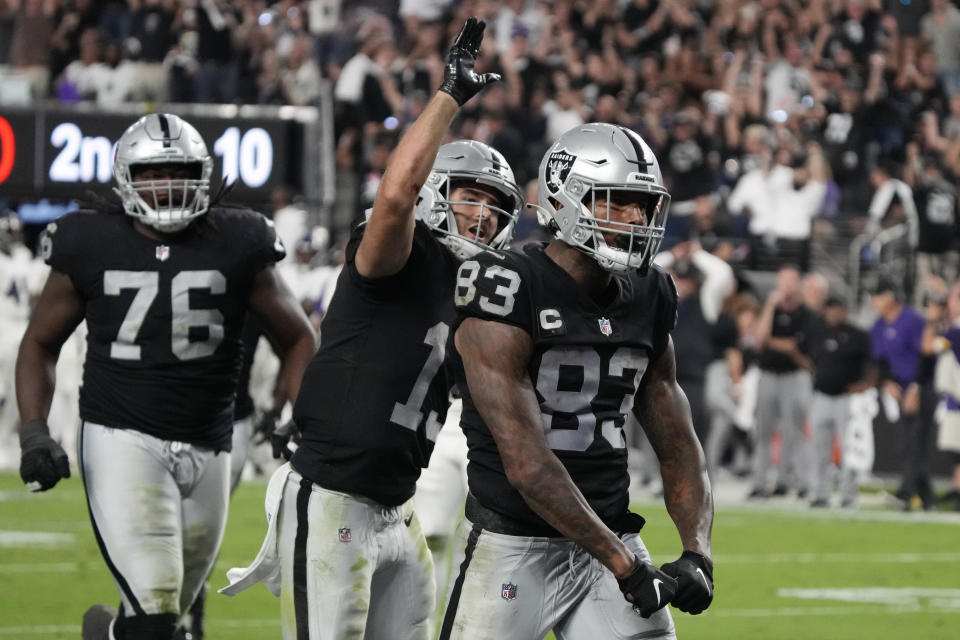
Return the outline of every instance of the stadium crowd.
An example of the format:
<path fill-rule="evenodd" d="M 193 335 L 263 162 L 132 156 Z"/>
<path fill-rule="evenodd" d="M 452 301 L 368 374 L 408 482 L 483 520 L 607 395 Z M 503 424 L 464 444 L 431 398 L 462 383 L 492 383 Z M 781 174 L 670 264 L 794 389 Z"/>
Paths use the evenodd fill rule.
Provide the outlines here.
<path fill-rule="evenodd" d="M 818 387 L 810 335 L 794 311 L 802 307 L 818 319 L 849 298 L 856 307 L 864 301 L 845 285 L 847 249 L 853 238 L 905 225 L 903 243 L 892 248 L 916 268 L 894 269 L 889 255 L 865 246 L 856 266 L 871 274 L 872 314 L 891 324 L 900 317 L 890 309 L 927 305 L 928 324 L 949 325 L 946 302 L 959 268 L 956 183 L 960 161 L 960 11 L 951 0 L 633 0 L 379 1 L 301 0 L 0 0 L 0 79 L 27 86 L 32 100 L 178 103 L 318 104 L 326 82 L 334 99 L 336 191 L 329 228 L 309 230 L 306 215 L 286 194 L 277 194 L 278 233 L 297 249 L 288 269 L 306 274 L 329 259 L 373 200 L 391 151 L 442 80 L 445 50 L 466 17 L 476 14 L 489 24 L 478 72 L 501 73 L 504 79 L 463 108 L 449 136 L 483 141 L 504 153 L 529 201 L 535 202 L 538 159 L 563 131 L 590 120 L 623 125 L 639 133 L 657 153 L 672 200 L 661 261 L 672 270 L 683 296 L 699 301 L 688 325 L 678 327 L 678 374 L 690 397 L 710 459 L 743 472 L 753 441 L 765 452 L 774 444 L 759 426 L 752 437 L 755 407 L 765 420 L 798 423 L 798 439 L 781 442 L 805 450 L 784 468 L 801 474 L 817 435 L 802 432 L 811 393 L 846 393 L 867 379 L 865 371 L 853 371 L 838 389 Z M 808 395 L 791 396 L 792 406 L 757 408 L 757 393 L 741 382 L 765 333 L 795 341 L 772 360 L 758 351 L 754 390 L 764 376 L 803 372 Z M 307 277 L 299 294 L 319 324 L 336 269 Z M 814 480 L 780 477 L 769 488 L 763 464 L 754 468 L 754 496 L 813 489 Z M 889 376 L 888 394 L 910 415 L 920 406 L 906 388 L 915 382 L 913 371 Z M 547 238 L 531 209 L 517 223 L 515 244 Z M 926 452 L 934 406 L 923 402 L 922 433 L 905 426 L 905 437 Z M 840 245 L 840 265 L 818 262 L 813 248 Z M 930 506 L 932 499 L 922 477 L 904 490 Z M 711 378 L 711 364 L 735 358 L 738 350 L 741 363 Z M 797 322 L 770 327 L 779 309 Z M 776 285 L 749 276 L 779 270 Z M 916 377 L 932 393 L 932 369 Z M 730 435 L 710 444 L 709 432 Z M 872 356 L 884 355 L 874 339 Z"/>

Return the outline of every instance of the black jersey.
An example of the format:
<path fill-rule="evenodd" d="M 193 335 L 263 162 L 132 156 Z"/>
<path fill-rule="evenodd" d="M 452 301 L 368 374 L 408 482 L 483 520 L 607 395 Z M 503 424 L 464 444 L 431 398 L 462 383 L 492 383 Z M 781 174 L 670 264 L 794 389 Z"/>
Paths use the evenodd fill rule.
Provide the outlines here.
<path fill-rule="evenodd" d="M 388 506 L 400 505 L 413 495 L 420 470 L 426 466 L 437 434 L 445 419 L 452 379 L 444 363 L 448 339 L 454 318 L 453 295 L 456 261 L 422 222 L 416 222 L 412 250 L 405 266 L 394 276 L 376 279 L 362 277 L 355 266 L 355 255 L 365 227 L 356 228 L 347 247 L 346 261 L 323 323 L 320 348 L 306 370 L 294 410 L 294 418 L 303 435 L 291 464 L 304 477 L 325 488 L 362 495 Z"/>
<path fill-rule="evenodd" d="M 514 325 L 531 334 L 535 347 L 527 370 L 537 394 L 547 441 L 595 512 L 609 525 L 628 511 L 627 453 L 622 428 L 648 364 L 663 354 L 676 321 L 677 295 L 671 278 L 656 266 L 644 278 L 636 273 L 614 277 L 618 295 L 605 309 L 579 292 L 573 278 L 545 254 L 543 245 L 527 245 L 523 254 L 484 252 L 460 267 L 456 289 L 457 324 L 470 316 Z M 462 423 L 469 445 L 468 479 L 470 492 L 488 508 L 540 530 L 551 528 L 529 507 L 507 479 L 495 441 L 480 416 L 459 367 L 454 367 L 464 400 Z"/>
<path fill-rule="evenodd" d="M 69 276 L 83 303 L 88 330 L 86 356 L 80 398 L 80 418 L 111 427 L 137 430 L 160 438 L 230 450 L 234 396 L 241 360 L 241 332 L 255 274 L 285 255 L 269 220 L 252 211 L 213 209 L 183 231 L 157 242 L 136 231 L 132 218 L 120 213 L 74 212 L 49 225 L 40 245 L 48 265 Z"/>

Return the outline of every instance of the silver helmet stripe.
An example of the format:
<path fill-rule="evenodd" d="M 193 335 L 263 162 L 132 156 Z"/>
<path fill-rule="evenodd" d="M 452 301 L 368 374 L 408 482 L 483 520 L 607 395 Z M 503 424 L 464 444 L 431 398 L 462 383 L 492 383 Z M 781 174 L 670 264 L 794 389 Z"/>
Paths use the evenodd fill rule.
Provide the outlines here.
<path fill-rule="evenodd" d="M 162 134 L 163 134 L 163 147 L 170 148 L 171 144 L 171 134 L 169 124 L 166 115 L 161 113 L 157 114 Z"/>

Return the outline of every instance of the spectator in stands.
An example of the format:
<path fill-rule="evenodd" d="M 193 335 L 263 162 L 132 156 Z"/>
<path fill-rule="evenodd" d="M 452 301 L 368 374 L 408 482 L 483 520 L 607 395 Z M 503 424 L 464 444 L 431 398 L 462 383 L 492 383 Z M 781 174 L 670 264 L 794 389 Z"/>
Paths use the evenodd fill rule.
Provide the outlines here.
<path fill-rule="evenodd" d="M 753 443 L 750 436 L 754 426 L 758 372 L 755 365 L 756 357 L 754 334 L 760 307 L 753 295 L 747 293 L 730 296 L 713 330 L 714 359 L 706 371 L 705 389 L 707 408 L 710 414 L 710 429 L 705 448 L 705 453 L 711 474 L 715 477 L 729 453 L 729 469 L 738 475 L 749 474 L 749 458 L 753 451 Z"/>
<path fill-rule="evenodd" d="M 952 488 L 938 501 L 960 512 L 960 282 L 956 282 L 950 287 L 945 305 L 931 304 L 927 306 L 927 325 L 924 332 L 923 352 L 936 355 L 935 388 L 944 402 L 944 409 L 939 418 L 937 447 L 950 456 L 953 466 Z"/>
<path fill-rule="evenodd" d="M 71 3 L 60 3 L 54 18 L 55 30 L 48 40 L 50 51 L 50 78 L 59 78 L 66 66 L 80 57 L 80 42 L 82 34 L 89 29 L 98 27 L 100 15 L 94 0 L 76 0 Z M 31 42 L 29 46 L 36 47 L 40 42 Z"/>
<path fill-rule="evenodd" d="M 804 305 L 811 315 L 817 318 L 822 318 L 828 298 L 829 292 L 829 282 L 825 276 L 820 273 L 812 272 L 803 276 L 801 283 L 801 295 Z"/>
<path fill-rule="evenodd" d="M 928 446 L 931 434 L 936 397 L 932 389 L 930 368 L 926 367 L 921 352 L 923 333 L 927 320 L 912 307 L 904 304 L 904 291 L 891 281 L 883 280 L 878 283 L 872 298 L 873 308 L 878 317 L 871 330 L 871 348 L 882 392 L 890 399 L 885 401 L 888 421 L 900 428 L 903 466 L 901 485 L 896 494 L 908 510 L 933 506 L 933 496 L 928 467 Z"/>
<path fill-rule="evenodd" d="M 673 197 L 671 204 L 671 218 L 685 218 L 694 212 L 697 198 L 709 194 L 712 190 L 712 183 L 708 160 L 708 156 L 712 150 L 711 142 L 701 132 L 702 114 L 698 107 L 689 106 L 677 113 L 673 120 L 664 151 L 659 156 L 665 159 L 662 165 L 665 179 Z"/>
<path fill-rule="evenodd" d="M 804 433 L 811 387 L 808 358 L 805 354 L 811 321 L 810 314 L 802 304 L 800 274 L 796 266 L 788 265 L 778 269 L 775 287 L 767 297 L 757 323 L 756 338 L 760 352 L 758 360 L 760 371 L 756 424 L 757 447 L 754 462 L 753 487 L 748 497 L 755 498 L 785 495 L 794 488 L 802 499 L 808 493 L 809 445 Z M 767 487 L 774 433 L 779 425 L 781 436 L 779 463 L 775 485 L 772 491 Z"/>
<path fill-rule="evenodd" d="M 923 38 L 931 43 L 936 62 L 936 70 L 950 94 L 960 91 L 960 49 L 958 45 L 960 41 L 960 10 L 949 0 L 929 0 L 930 12 L 921 19 L 921 31 Z"/>
<path fill-rule="evenodd" d="M 104 47 L 103 60 L 105 69 L 96 96 L 97 102 L 101 105 L 114 107 L 130 100 L 134 95 L 138 84 L 137 77 L 139 70 L 137 65 L 129 59 L 121 45 L 111 42 Z"/>
<path fill-rule="evenodd" d="M 139 65 L 138 76 L 140 92 L 137 97 L 163 103 L 169 94 L 167 69 L 163 63 L 175 40 L 175 33 L 173 26 L 175 15 L 175 4 L 169 0 L 143 0 L 129 3 L 133 9 L 131 35 L 139 47 Z"/>
<path fill-rule="evenodd" d="M 706 251 L 697 242 L 686 242 L 675 245 L 670 251 L 662 252 L 656 256 L 655 262 L 670 272 L 676 284 L 678 295 L 677 322 L 673 334 L 677 351 L 677 380 L 690 402 L 693 424 L 701 443 L 705 445 L 710 427 L 710 416 L 707 410 L 704 385 L 708 366 L 715 358 L 715 347 L 713 339 L 713 328 L 718 318 L 725 299 L 735 291 L 735 280 L 731 266 Z"/>
<path fill-rule="evenodd" d="M 111 74 L 110 70 L 103 61 L 101 37 L 99 30 L 95 28 L 89 28 L 84 31 L 80 38 L 79 45 L 80 57 L 67 65 L 58 83 L 58 96 L 65 101 L 74 101 L 78 99 L 91 100 L 96 100 L 99 92 L 106 85 Z"/>
<path fill-rule="evenodd" d="M 885 229 L 904 223 L 907 231 L 897 243 L 902 254 L 908 254 L 916 247 L 918 238 L 918 216 L 912 190 L 909 185 L 895 176 L 902 174 L 897 164 L 889 160 L 882 160 L 873 167 L 870 173 L 870 181 L 875 190 L 869 206 L 866 232 L 874 235 Z M 909 296 L 913 294 L 915 285 L 913 269 L 903 269 L 899 274 L 885 274 L 885 276 L 903 279 L 898 288 Z"/>
<path fill-rule="evenodd" d="M 960 240 L 960 219 L 958 215 L 957 189 L 953 181 L 946 178 L 938 160 L 931 156 L 922 159 L 916 150 L 918 145 L 912 144 L 908 149 L 908 163 L 904 181 L 912 188 L 918 218 L 918 241 L 916 251 L 917 285 L 915 301 L 919 302 L 929 291 L 928 281 L 932 276 L 950 283 L 956 280 L 960 263 L 960 255 L 958 251 Z M 909 157 L 912 149 L 913 157 Z"/>
<path fill-rule="evenodd" d="M 814 389 L 809 416 L 813 439 L 813 463 L 810 468 L 812 493 L 811 507 L 827 507 L 833 484 L 833 456 L 835 438 L 842 444 L 845 440 L 846 428 L 850 417 L 849 396 L 866 388 L 866 368 L 870 358 L 870 340 L 866 333 L 847 322 L 846 305 L 839 296 L 826 299 L 822 319 L 809 340 L 810 358 L 814 368 Z M 855 504 L 858 491 L 857 474 L 850 468 L 844 470 L 840 489 L 842 506 L 849 507 Z"/>
<path fill-rule="evenodd" d="M 805 271 L 809 260 L 809 243 L 813 218 L 819 214 L 826 194 L 826 178 L 823 160 L 818 147 L 813 147 L 814 153 L 791 158 L 786 153 L 787 161 L 793 166 L 786 166 L 782 160 L 771 166 L 763 166 L 747 173 L 739 180 L 728 201 L 728 208 L 735 213 L 747 213 L 750 217 L 751 259 L 754 266 L 770 266 L 792 261 L 798 262 Z"/>
<path fill-rule="evenodd" d="M 553 86 L 553 98 L 543 105 L 542 110 L 547 120 L 546 142 L 551 145 L 563 132 L 580 125 L 586 121 L 590 114 L 582 98 L 581 88 L 577 85 L 578 81 L 573 79 L 569 73 L 558 69 L 552 74 Z"/>
<path fill-rule="evenodd" d="M 312 42 L 309 36 L 305 34 L 299 34 L 293 43 L 287 59 L 286 69 L 281 75 L 282 94 L 287 104 L 302 106 L 315 105 L 320 97 L 321 85 L 321 77 L 319 68 L 312 56 Z"/>
<path fill-rule="evenodd" d="M 11 66 L 20 74 L 25 75 L 30 84 L 32 96 L 36 99 L 46 97 L 50 80 L 51 48 L 46 44 L 51 41 L 56 24 L 54 20 L 56 4 L 53 0 L 23 0 L 13 19 L 9 56 Z"/>
<path fill-rule="evenodd" d="M 240 16 L 229 0 L 199 0 L 195 10 L 197 30 L 197 47 L 196 52 L 198 67 L 194 80 L 194 100 L 200 103 L 233 103 L 237 97 L 239 67 L 236 50 L 232 36 L 233 32 L 240 23 Z"/>

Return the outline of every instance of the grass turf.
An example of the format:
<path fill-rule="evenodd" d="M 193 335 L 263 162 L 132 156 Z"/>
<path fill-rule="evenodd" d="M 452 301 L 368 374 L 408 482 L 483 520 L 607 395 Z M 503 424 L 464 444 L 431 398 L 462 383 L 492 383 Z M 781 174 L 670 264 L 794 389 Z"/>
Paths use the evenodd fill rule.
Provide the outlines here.
<path fill-rule="evenodd" d="M 717 599 L 705 614 L 694 617 L 674 611 L 679 636 L 685 640 L 704 638 L 770 639 L 953 638 L 960 620 L 960 546 L 960 517 L 954 514 L 903 514 L 873 508 L 854 513 L 736 506 L 718 508 L 714 529 Z M 0 639 L 78 638 L 83 611 L 97 601 L 117 605 L 119 598 L 97 548 L 88 520 L 80 481 L 73 477 L 45 494 L 29 494 L 14 473 L 2 473 L 0 483 Z M 259 585 L 232 599 L 212 592 L 207 602 L 207 639 L 279 639 L 279 602 Z M 213 588 L 224 586 L 226 568 L 248 564 L 258 550 L 265 527 L 262 508 L 264 483 L 242 484 L 234 497 L 226 536 L 213 578 Z M 649 522 L 642 535 L 658 563 L 673 559 L 681 551 L 675 530 L 661 503 L 636 505 Z"/>

